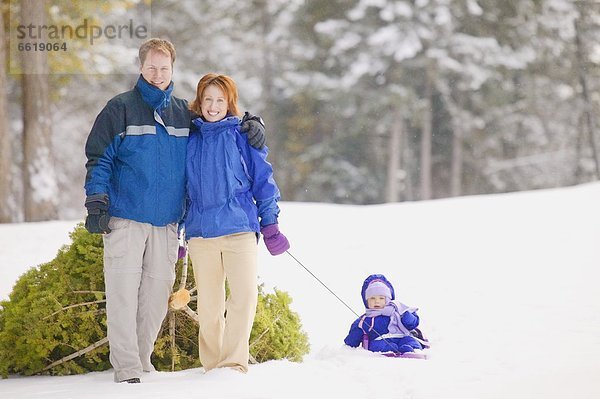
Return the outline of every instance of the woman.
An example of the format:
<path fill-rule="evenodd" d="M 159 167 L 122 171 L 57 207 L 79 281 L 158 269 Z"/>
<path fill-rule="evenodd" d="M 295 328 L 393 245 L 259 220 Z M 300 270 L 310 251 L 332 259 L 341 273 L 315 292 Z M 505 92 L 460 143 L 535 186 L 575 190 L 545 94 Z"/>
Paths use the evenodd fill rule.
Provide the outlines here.
<path fill-rule="evenodd" d="M 224 366 L 243 372 L 248 371 L 249 340 L 257 303 L 257 238 L 260 231 L 271 255 L 278 255 L 290 248 L 287 238 L 279 232 L 278 223 L 280 192 L 274 180 L 272 167 L 266 160 L 268 148 L 257 149 L 249 145 L 247 139 L 240 131 L 237 88 L 235 82 L 225 75 L 207 74 L 198 83 L 196 97 L 190 105 L 191 110 L 201 116 L 194 120 L 188 143 L 186 164 L 187 178 L 187 213 L 185 218 L 186 236 L 198 291 L 199 341 L 200 359 L 206 371 Z M 225 303 L 225 278 L 229 283 L 230 295 Z"/>

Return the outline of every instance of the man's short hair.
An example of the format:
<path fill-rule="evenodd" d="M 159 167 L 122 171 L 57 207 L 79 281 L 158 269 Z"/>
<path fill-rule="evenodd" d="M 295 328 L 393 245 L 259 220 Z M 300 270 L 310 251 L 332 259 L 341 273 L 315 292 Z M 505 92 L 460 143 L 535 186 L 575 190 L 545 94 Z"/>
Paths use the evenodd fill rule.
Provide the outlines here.
<path fill-rule="evenodd" d="M 143 65 L 147 55 L 151 50 L 158 51 L 163 53 L 171 57 L 172 64 L 174 64 L 176 57 L 176 53 L 174 45 L 170 41 L 163 39 L 155 38 L 151 38 L 146 41 L 140 46 L 139 51 L 139 55 L 140 65 Z"/>

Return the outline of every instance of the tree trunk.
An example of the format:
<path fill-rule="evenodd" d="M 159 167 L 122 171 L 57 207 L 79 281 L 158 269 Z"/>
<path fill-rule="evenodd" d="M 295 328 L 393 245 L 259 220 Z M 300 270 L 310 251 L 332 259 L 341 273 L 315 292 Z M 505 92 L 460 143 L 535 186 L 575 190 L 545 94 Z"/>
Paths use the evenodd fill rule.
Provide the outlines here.
<path fill-rule="evenodd" d="M 582 177 L 584 175 L 583 166 L 582 168 L 583 151 L 582 147 L 585 140 L 583 136 L 585 130 L 584 126 L 583 115 L 580 115 L 578 119 L 578 131 L 575 148 L 575 158 L 574 181 L 575 184 L 579 184 L 583 182 Z"/>
<path fill-rule="evenodd" d="M 450 192 L 452 197 L 456 197 L 462 195 L 462 159 L 463 155 L 462 140 L 462 131 L 458 130 L 454 130 L 452 140 L 452 149 L 451 172 L 451 183 Z"/>
<path fill-rule="evenodd" d="M 273 58 L 273 52 L 268 39 L 272 29 L 272 17 L 269 12 L 269 8 L 266 0 L 255 0 L 253 4 L 260 10 L 261 42 L 259 45 L 262 57 L 262 68 L 261 81 L 262 97 L 264 100 L 264 108 L 261 112 L 267 126 L 267 138 L 269 147 L 279 148 L 279 138 L 276 134 L 280 131 L 276 128 L 277 123 L 277 118 L 273 110 L 276 109 L 273 82 L 274 73 Z M 277 159 L 277 154 L 281 148 L 268 156 L 274 161 Z"/>
<path fill-rule="evenodd" d="M 269 151 L 269 161 L 279 172 L 275 175 L 283 177 L 278 182 L 280 190 L 284 193 L 293 193 L 293 183 L 297 177 L 295 171 L 284 162 L 280 162 L 285 159 L 282 133 L 279 117 L 274 111 L 279 108 L 276 105 L 276 99 L 273 79 L 276 75 L 274 63 L 274 53 L 271 45 L 269 36 L 271 35 L 273 27 L 273 17 L 269 9 L 269 5 L 267 0 L 253 0 L 253 7 L 258 10 L 260 31 L 261 39 L 257 46 L 262 58 L 260 77 L 261 83 L 261 95 L 264 108 L 260 110 L 248 110 L 254 113 L 259 112 L 265 123 L 266 127 L 266 145 L 273 151 Z"/>
<path fill-rule="evenodd" d="M 169 311 L 169 330 L 171 341 L 171 371 L 174 372 L 175 370 L 176 349 L 176 325 L 175 316 L 173 311 Z"/>
<path fill-rule="evenodd" d="M 421 200 L 427 200 L 432 198 L 432 126 L 433 111 L 432 90 L 432 75 L 431 66 L 427 66 L 426 79 L 424 92 L 425 106 L 423 113 L 421 139 L 421 158 L 420 167 L 421 195 Z"/>
<path fill-rule="evenodd" d="M 414 180 L 413 175 L 411 172 L 416 164 L 415 152 L 410 142 L 409 134 L 402 134 L 402 141 L 401 146 L 403 155 L 402 156 L 402 168 L 407 172 L 404 181 L 404 185 L 403 200 L 409 201 L 413 201 L 418 198 L 415 193 L 416 189 Z"/>
<path fill-rule="evenodd" d="M 12 188 L 12 168 L 13 164 L 12 147 L 12 142 L 13 136 L 8 130 L 8 125 L 7 120 L 8 116 L 7 109 L 7 73 L 6 69 L 7 53 L 5 45 L 5 39 L 4 34 L 0 41 L 0 205 L 0 223 L 7 223 L 16 221 L 14 209 L 11 205 L 15 203 L 14 194 Z M 0 12 L 0 32 L 5 32 L 2 15 Z"/>
<path fill-rule="evenodd" d="M 25 207 L 24 212 L 26 221 L 34 221 L 51 220 L 57 218 L 57 187 L 56 178 L 52 156 L 52 126 L 49 102 L 49 71 L 46 51 L 23 51 L 22 53 L 23 141 L 24 152 L 23 159 L 24 193 Z M 26 25 L 42 26 L 46 24 L 45 3 L 38 0 L 21 0 L 21 24 Z M 39 42 L 49 42 L 48 37 L 42 37 Z"/>
<path fill-rule="evenodd" d="M 463 159 L 463 141 L 464 131 L 468 128 L 462 117 L 462 113 L 464 112 L 462 101 L 460 99 L 452 116 L 453 133 L 452 140 L 451 178 L 451 183 L 450 192 L 452 197 L 460 196 L 462 193 L 462 181 Z"/>
<path fill-rule="evenodd" d="M 586 72 L 585 73 L 586 60 L 583 41 L 582 40 L 582 34 L 579 20 L 575 20 L 575 30 L 576 52 L 578 67 L 579 79 L 581 87 L 584 106 L 584 114 L 588 132 L 595 165 L 596 179 L 600 179 L 600 162 L 596 137 L 595 125 L 592 113 L 593 107 L 588 88 Z M 586 10 L 582 10 L 582 5 L 578 7 L 583 18 Z"/>
<path fill-rule="evenodd" d="M 401 112 L 397 110 L 394 116 L 394 121 L 390 132 L 388 146 L 387 145 L 388 153 L 386 192 L 386 202 L 391 203 L 399 201 L 400 183 L 399 178 L 399 174 L 401 166 L 401 146 L 403 129 Z"/>

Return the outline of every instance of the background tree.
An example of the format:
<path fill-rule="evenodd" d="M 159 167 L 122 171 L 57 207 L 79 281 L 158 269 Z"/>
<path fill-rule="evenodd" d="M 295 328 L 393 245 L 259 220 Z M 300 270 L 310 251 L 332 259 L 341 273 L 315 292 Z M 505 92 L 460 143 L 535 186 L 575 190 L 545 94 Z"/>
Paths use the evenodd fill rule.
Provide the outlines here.
<path fill-rule="evenodd" d="M 7 98 L 7 87 L 8 83 L 6 69 L 6 65 L 8 61 L 6 46 L 7 35 L 3 35 L 0 41 L 0 203 L 3 204 L 0 208 L 0 223 L 10 222 L 14 220 L 14 207 L 15 199 L 12 185 L 13 153 L 12 145 L 14 136 L 10 134 L 8 127 Z M 0 3 L 0 32 L 5 32 L 4 26 L 5 10 L 4 4 Z"/>
<path fill-rule="evenodd" d="M 53 124 L 50 109 L 50 96 L 48 59 L 46 51 L 22 51 L 22 74 L 23 134 L 23 171 L 24 197 L 25 201 L 24 208 L 25 221 L 31 221 L 52 220 L 57 218 L 57 189 L 53 155 L 51 144 Z M 20 16 L 22 25 L 42 26 L 47 25 L 45 2 L 34 0 L 22 0 Z M 46 33 L 38 41 L 45 43 L 51 42 Z"/>
<path fill-rule="evenodd" d="M 501 0 L 439 0 L 421 1 L 363 0 L 223 1 L 215 3 L 167 0 L 152 1 L 151 34 L 173 40 L 178 52 L 174 76 L 176 95 L 191 100 L 199 77 L 210 70 L 229 74 L 239 83 L 241 108 L 261 115 L 267 121 L 270 156 L 284 200 L 364 204 L 564 186 L 598 179 L 590 126 L 598 126 L 599 39 L 598 4 L 588 0 Z M 134 85 L 138 72 L 136 53 L 139 43 L 111 40 L 86 48 L 84 43 L 73 43 L 75 50 L 66 54 L 49 54 L 50 109 L 54 128 L 52 151 L 55 160 L 60 219 L 82 217 L 84 157 L 82 148 L 93 120 L 108 99 Z M 86 16 L 98 24 L 123 23 L 124 18 L 145 22 L 146 0 L 125 0 L 106 3 L 55 1 L 48 12 L 49 22 L 76 25 Z M 7 74 L 8 131 L 16 149 L 22 141 L 22 95 L 20 75 Z M 12 197 L 21 205 L 24 158 L 19 149 L 2 167 L 3 171 L 12 161 L 13 179 Z M 581 76 L 585 76 L 588 95 L 584 97 Z M 17 205 L 12 218 L 24 219 Z M 11 4 L 18 15 L 20 1 Z"/>
<path fill-rule="evenodd" d="M 589 17 L 591 6 L 588 2 L 577 2 L 578 17 L 574 21 L 574 31 L 576 61 L 578 75 L 583 106 L 583 115 L 595 168 L 595 174 L 596 178 L 600 178 L 600 149 L 598 144 L 596 122 L 593 116 L 593 105 L 589 88 L 588 77 L 587 43 L 585 31 L 590 26 Z"/>
<path fill-rule="evenodd" d="M 89 37 L 66 39 L 68 51 L 37 51 L 46 55 L 46 75 L 33 70 L 35 76 L 27 76 L 26 69 L 32 68 L 24 65 L 21 55 L 36 53 L 36 51 L 17 51 L 17 43 L 41 43 L 41 39 L 25 38 L 21 40 L 16 37 L 17 25 L 23 24 L 21 19 L 22 1 L 2 0 L 4 37 L 6 45 L 10 36 L 12 45 L 6 61 L 10 68 L 1 75 L 7 84 L 1 87 L 7 91 L 8 117 L 2 120 L 7 121 L 8 137 L 3 136 L 2 140 L 12 140 L 12 157 L 3 158 L 2 171 L 12 169 L 11 202 L 6 202 L 1 211 L 9 210 L 10 222 L 25 220 L 25 202 L 31 204 L 52 192 L 52 185 L 56 186 L 53 201 L 61 204 L 56 209 L 56 218 L 76 218 L 81 216 L 83 199 L 83 176 L 80 172 L 85 161 L 82 148 L 94 118 L 109 97 L 101 102 L 89 94 L 111 91 L 115 93 L 130 85 L 127 81 L 134 81 L 128 74 L 136 75 L 136 56 L 139 43 L 127 38 L 112 41 L 99 39 L 90 46 Z M 46 25 L 76 29 L 84 23 L 99 26 L 123 24 L 123 14 L 138 24 L 144 24 L 150 19 L 145 0 L 120 0 L 100 5 L 96 2 L 83 2 L 73 3 L 66 0 L 33 2 L 38 11 L 45 10 Z M 48 98 L 27 109 L 47 104 L 51 118 L 44 121 L 52 131 L 49 140 L 29 135 L 25 136 L 24 129 L 26 124 L 30 130 L 36 124 L 37 112 L 34 119 L 25 115 L 25 102 L 38 101 L 37 97 L 45 91 L 36 92 L 33 98 L 25 94 L 25 82 L 41 78 L 48 83 Z M 45 158 L 33 153 L 33 147 L 42 152 L 44 144 L 48 144 L 49 164 L 55 169 L 45 168 L 43 173 L 28 173 L 39 168 Z M 28 168 L 24 159 L 26 151 L 28 158 L 37 164 Z M 39 69 L 45 64 L 29 59 L 30 63 Z M 32 185 L 25 182 L 32 177 L 36 180 Z M 25 186 L 34 187 L 30 189 L 25 196 Z M 24 149 L 26 142 L 31 144 L 28 150 Z M 64 41 L 49 40 L 60 44 Z M 30 21 L 35 27 L 39 23 Z"/>

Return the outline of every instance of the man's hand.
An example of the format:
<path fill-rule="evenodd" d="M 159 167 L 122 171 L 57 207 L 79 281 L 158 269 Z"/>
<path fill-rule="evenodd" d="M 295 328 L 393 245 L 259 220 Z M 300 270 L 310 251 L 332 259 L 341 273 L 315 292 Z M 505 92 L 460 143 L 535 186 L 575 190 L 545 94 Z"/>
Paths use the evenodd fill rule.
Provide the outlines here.
<path fill-rule="evenodd" d="M 87 208 L 88 214 L 85 221 L 85 227 L 88 232 L 93 233 L 110 233 L 111 230 L 108 226 L 110 216 L 108 215 L 109 201 L 107 194 L 96 194 L 86 197 L 85 206 Z"/>
<path fill-rule="evenodd" d="M 260 149 L 264 147 L 266 141 L 265 132 L 265 126 L 263 120 L 258 116 L 253 115 L 246 111 L 241 122 L 241 131 L 247 134 L 248 138 L 248 143 L 255 148 Z"/>

